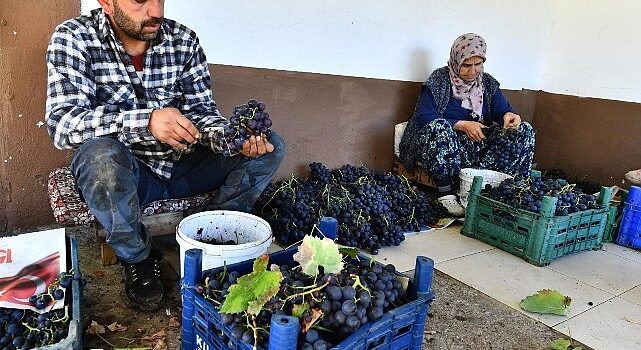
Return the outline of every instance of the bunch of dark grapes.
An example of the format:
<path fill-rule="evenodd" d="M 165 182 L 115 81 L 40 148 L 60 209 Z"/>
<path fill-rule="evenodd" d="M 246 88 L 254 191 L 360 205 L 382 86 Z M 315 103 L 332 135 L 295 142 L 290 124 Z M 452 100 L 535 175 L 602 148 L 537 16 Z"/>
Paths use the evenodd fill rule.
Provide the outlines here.
<path fill-rule="evenodd" d="M 270 223 L 276 239 L 285 246 L 299 241 L 307 234 L 314 231 L 314 226 L 322 216 L 336 217 L 338 224 L 337 243 L 368 250 L 375 255 L 383 246 L 398 246 L 405 238 L 404 233 L 411 231 L 418 231 L 436 223 L 439 219 L 445 216 L 445 210 L 441 204 L 428 196 L 426 192 L 414 187 L 404 178 L 388 173 L 373 172 L 364 167 L 345 165 L 331 171 L 321 163 L 314 162 L 309 165 L 311 171 L 308 178 L 295 177 L 269 185 L 256 203 L 254 213 L 262 217 Z"/>
<path fill-rule="evenodd" d="M 562 179 L 543 179 L 539 177 L 532 177 L 527 179 L 521 180 L 508 179 L 503 181 L 500 185 L 494 188 L 487 186 L 483 193 L 490 198 L 494 199 L 507 204 L 513 207 L 527 210 L 536 213 L 540 213 L 542 205 L 542 200 L 544 196 L 556 197 L 557 201 L 555 211 L 555 216 L 563 216 L 581 211 L 593 209 L 600 209 L 604 206 L 598 203 L 594 195 L 584 193 L 573 185 Z"/>
<path fill-rule="evenodd" d="M 5 349 L 32 349 L 51 344 L 55 344 L 65 339 L 68 335 L 68 331 L 69 317 L 66 308 L 40 314 L 30 310 L 25 310 L 4 308 L 0 308 L 0 348 Z"/>
<path fill-rule="evenodd" d="M 589 180 L 584 178 L 580 178 L 576 176 L 568 177 L 563 170 L 555 168 L 541 170 L 541 175 L 543 179 L 564 179 L 571 183 L 575 183 L 577 188 L 581 189 L 585 193 L 596 193 L 600 191 L 602 185 L 598 182 Z"/>
<path fill-rule="evenodd" d="M 224 301 L 230 286 L 235 284 L 240 274 L 236 271 L 228 272 L 225 270 L 214 274 L 209 274 L 204 277 L 204 283 L 196 285 L 195 289 L 197 293 L 201 294 L 207 299 L 213 302 L 216 306 L 220 306 Z M 233 337 L 253 345 L 254 341 L 254 331 L 248 326 L 246 317 L 239 314 L 221 314 L 222 322 L 231 328 Z M 233 344 L 220 330 L 218 335 L 222 338 L 224 342 L 228 342 L 229 347 L 233 349 Z M 268 320 L 262 312 L 258 319 L 262 321 L 261 325 L 269 324 L 270 318 Z M 259 343 L 266 341 L 267 334 L 263 330 L 259 339 Z"/>
<path fill-rule="evenodd" d="M 519 136 L 519 131 L 515 129 L 503 129 L 499 127 L 489 127 L 483 131 L 486 134 L 487 140 L 491 144 L 487 151 L 486 159 L 488 159 L 488 163 L 483 166 L 489 169 L 506 169 L 510 167 L 510 164 L 513 160 L 528 156 L 525 152 L 524 145 L 518 140 Z M 524 178 L 530 175 L 527 173 L 522 174 L 514 174 Z"/>
<path fill-rule="evenodd" d="M 304 305 L 308 307 L 299 317 L 303 326 L 314 326 L 305 331 L 301 331 L 298 342 L 298 349 L 327 349 L 340 342 L 367 322 L 375 321 L 383 317 L 384 313 L 407 302 L 406 293 L 402 283 L 397 278 L 395 267 L 391 265 L 370 264 L 366 259 L 355 263 L 348 262 L 339 274 L 325 274 L 321 270 L 316 278 L 303 274 L 298 266 L 281 265 L 277 267 L 283 275 L 281 286 L 276 296 L 269 300 L 255 319 L 256 326 L 243 315 L 237 314 L 221 314 L 222 322 L 231 329 L 232 337 L 253 345 L 257 333 L 259 348 L 266 349 L 269 341 L 269 327 L 272 315 L 286 315 L 291 316 L 296 308 Z M 219 272 L 204 275 L 204 284 L 197 285 L 196 290 L 217 307 L 223 303 L 231 280 L 235 281 L 239 276 L 235 273 Z M 220 331 L 219 336 L 233 348 L 233 343 Z"/>
<path fill-rule="evenodd" d="M 41 311 L 56 301 L 64 299 L 65 293 L 63 288 L 67 288 L 70 287 L 72 280 L 72 273 L 61 273 L 60 277 L 49 286 L 48 285 L 47 291 L 43 293 L 38 295 L 34 295 L 29 298 L 29 303 L 37 309 Z"/>
<path fill-rule="evenodd" d="M 310 305 L 318 306 L 324 316 L 320 324 L 321 328 L 331 329 L 332 333 L 324 336 L 332 342 L 339 342 L 369 321 L 376 321 L 382 317 L 385 312 L 404 304 L 406 295 L 402 283 L 396 278 L 395 267 L 390 264 L 385 266 L 378 264 L 370 264 L 366 259 L 354 264 L 348 264 L 339 275 L 325 275 L 320 280 L 326 279 L 329 285 L 322 290 L 321 301 L 310 301 Z"/>
<path fill-rule="evenodd" d="M 58 343 L 67 338 L 70 318 L 67 307 L 47 312 L 6 308 L 0 308 L 0 349 L 32 349 Z M 63 300 L 65 295 L 64 290 L 57 287 L 67 288 L 71 286 L 72 274 L 64 273 L 51 285 L 46 293 L 32 296 L 28 301 L 39 310 L 43 310 L 55 300 Z"/>
<path fill-rule="evenodd" d="M 233 111 L 228 123 L 223 127 L 224 135 L 226 141 L 226 153 L 233 154 L 241 152 L 243 143 L 252 136 L 262 136 L 268 138 L 271 132 L 272 121 L 264 103 L 251 99 L 245 104 L 234 107 Z"/>

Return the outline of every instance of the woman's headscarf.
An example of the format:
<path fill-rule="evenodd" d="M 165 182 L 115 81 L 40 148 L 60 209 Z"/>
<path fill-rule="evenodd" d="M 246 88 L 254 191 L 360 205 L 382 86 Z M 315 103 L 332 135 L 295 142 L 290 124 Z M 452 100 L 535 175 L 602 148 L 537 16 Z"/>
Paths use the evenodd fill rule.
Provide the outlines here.
<path fill-rule="evenodd" d="M 468 82 L 459 77 L 458 73 L 463 62 L 470 57 L 479 56 L 485 61 L 486 55 L 486 44 L 484 39 L 479 35 L 472 33 L 467 33 L 458 37 L 454 42 L 452 46 L 448 63 L 449 73 L 454 97 L 462 101 L 462 107 L 471 110 L 482 122 L 483 90 L 482 77 L 483 69 L 474 81 Z"/>

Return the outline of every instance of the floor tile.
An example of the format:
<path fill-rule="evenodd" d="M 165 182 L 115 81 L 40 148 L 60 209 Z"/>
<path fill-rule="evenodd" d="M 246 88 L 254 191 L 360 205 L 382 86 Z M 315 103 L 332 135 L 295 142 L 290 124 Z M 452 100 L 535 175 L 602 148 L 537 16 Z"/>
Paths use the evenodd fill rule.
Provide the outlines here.
<path fill-rule="evenodd" d="M 393 264 L 398 272 L 402 272 L 415 269 L 416 255 L 410 255 L 405 250 L 407 246 L 406 242 L 402 242 L 400 246 L 391 246 L 382 248 L 377 255 L 372 255 L 365 251 L 361 251 L 365 255 L 371 257 L 376 261 L 386 264 Z M 418 233 L 421 235 L 429 233 L 425 232 L 423 233 Z"/>
<path fill-rule="evenodd" d="M 593 305 L 597 305 L 613 297 L 613 295 L 549 269 L 532 265 L 522 259 L 497 249 L 491 250 L 436 264 L 437 269 L 480 291 L 497 300 L 550 326 L 555 325 L 568 319 L 564 316 L 531 314 L 520 309 L 519 302 L 525 297 L 543 289 L 554 289 L 572 298 L 572 303 L 567 316 L 571 317 L 587 310 Z"/>
<path fill-rule="evenodd" d="M 597 350 L 636 350 L 641 349 L 641 306 L 617 297 L 593 308 L 553 328 Z"/>
<path fill-rule="evenodd" d="M 413 234 L 408 234 L 401 247 L 405 253 L 411 256 L 416 256 L 421 255 L 429 257 L 437 263 L 488 250 L 495 248 L 478 240 L 464 236 L 460 232 L 462 225 L 454 225 L 444 229 L 434 230 Z"/>
<path fill-rule="evenodd" d="M 624 293 L 620 296 L 621 298 L 634 303 L 641 305 L 641 285 L 640 285 Z"/>
<path fill-rule="evenodd" d="M 641 263 L 641 251 L 626 247 L 621 246 L 613 243 L 604 243 L 602 250 L 634 261 Z"/>
<path fill-rule="evenodd" d="M 640 284 L 641 284 L 641 262 L 637 262 L 605 251 L 586 251 L 561 257 L 554 260 L 547 268 L 568 276 L 575 278 L 592 286 L 603 290 L 611 294 L 618 295 Z"/>
<path fill-rule="evenodd" d="M 411 270 L 415 268 L 416 257 L 420 255 L 426 256 L 432 259 L 436 262 L 440 262 L 492 249 L 494 248 L 484 243 L 474 239 L 469 238 L 460 234 L 461 225 L 455 224 L 444 229 L 416 232 L 418 233 L 408 233 L 404 242 L 399 247 L 385 247 L 380 250 L 378 255 L 374 255 L 374 259 L 381 262 L 394 264 L 398 271 L 403 272 Z M 372 256 L 364 250 L 365 255 Z"/>
<path fill-rule="evenodd" d="M 281 246 L 274 241 L 268 248 L 267 250 L 267 254 L 275 253 L 276 252 L 280 251 L 284 249 L 285 248 Z"/>

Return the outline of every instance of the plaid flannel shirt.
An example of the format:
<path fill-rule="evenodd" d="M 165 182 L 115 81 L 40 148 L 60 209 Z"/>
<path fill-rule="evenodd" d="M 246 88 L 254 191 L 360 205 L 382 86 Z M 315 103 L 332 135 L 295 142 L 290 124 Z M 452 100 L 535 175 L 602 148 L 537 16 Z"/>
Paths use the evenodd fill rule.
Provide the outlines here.
<path fill-rule="evenodd" d="M 217 109 L 210 90 L 211 80 L 205 55 L 194 32 L 177 22 L 167 19 L 163 21 L 158 37 L 153 41 L 145 54 L 142 81 L 138 76 L 120 40 L 115 36 L 108 19 L 101 9 L 96 9 L 88 16 L 83 16 L 66 21 L 56 28 L 50 41 L 47 52 L 48 81 L 46 115 L 48 131 L 58 149 L 75 149 L 90 139 L 98 137 L 113 137 L 126 145 L 133 155 L 150 167 L 153 172 L 164 178 L 170 178 L 173 165 L 183 153 L 193 152 L 194 145 L 190 145 L 186 151 L 178 151 L 156 140 L 147 128 L 151 112 L 156 108 L 175 107 L 199 129 L 201 136 L 197 142 L 221 154 L 225 145 L 222 126 L 228 122 Z"/>

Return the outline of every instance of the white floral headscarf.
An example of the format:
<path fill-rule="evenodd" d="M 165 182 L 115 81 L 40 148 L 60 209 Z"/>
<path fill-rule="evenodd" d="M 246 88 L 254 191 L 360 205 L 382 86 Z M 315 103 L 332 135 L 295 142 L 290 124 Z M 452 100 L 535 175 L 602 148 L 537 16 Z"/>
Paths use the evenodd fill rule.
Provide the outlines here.
<path fill-rule="evenodd" d="M 472 33 L 467 33 L 458 37 L 454 42 L 452 46 L 448 63 L 449 73 L 452 86 L 452 90 L 455 98 L 462 101 L 462 107 L 470 110 L 482 121 L 483 93 L 483 85 L 482 83 L 483 69 L 474 81 L 468 82 L 464 81 L 458 74 L 461 66 L 464 61 L 470 57 L 479 56 L 485 61 L 486 55 L 486 44 L 484 39 L 479 35 Z"/>

